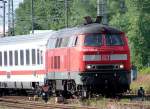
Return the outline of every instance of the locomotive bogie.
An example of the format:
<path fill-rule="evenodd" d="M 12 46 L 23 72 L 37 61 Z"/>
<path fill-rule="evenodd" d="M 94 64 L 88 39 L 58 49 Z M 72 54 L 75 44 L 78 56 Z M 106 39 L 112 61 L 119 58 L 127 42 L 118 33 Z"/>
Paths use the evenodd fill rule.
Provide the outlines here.
<path fill-rule="evenodd" d="M 120 92 L 127 91 L 129 88 L 131 81 L 130 77 L 130 73 L 125 71 L 102 71 L 100 72 L 90 72 L 82 73 L 82 79 L 83 83 L 87 85 L 89 87 L 94 87 L 89 91 L 96 91 L 94 92 L 98 91 L 97 92 L 103 91 L 107 88 L 108 90 L 111 89 L 115 92 L 115 90 L 118 94 Z M 121 87 L 123 86 L 126 86 L 126 88 Z M 115 89 L 113 90 L 113 88 L 116 88 L 116 90 Z"/>

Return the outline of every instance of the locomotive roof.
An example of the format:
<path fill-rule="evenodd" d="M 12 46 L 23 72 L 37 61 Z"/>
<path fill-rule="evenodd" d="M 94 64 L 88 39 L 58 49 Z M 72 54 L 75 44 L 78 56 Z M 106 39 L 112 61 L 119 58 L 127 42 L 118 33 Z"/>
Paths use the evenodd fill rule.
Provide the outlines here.
<path fill-rule="evenodd" d="M 47 41 L 51 34 L 53 34 L 54 31 L 51 32 L 41 33 L 36 34 L 38 33 L 34 34 L 22 35 L 12 36 L 1 38 L 0 39 L 0 45 L 7 45 L 9 43 L 10 44 L 22 43 L 26 42 L 24 43 L 28 42 L 41 41 L 41 40 L 45 41 L 43 40 Z"/>
<path fill-rule="evenodd" d="M 0 45 L 7 45 L 8 43 L 11 44 L 21 43 L 28 42 L 41 41 L 41 40 L 45 41 L 45 44 L 49 38 L 50 37 L 66 37 L 78 34 L 96 33 L 106 32 L 109 33 L 120 33 L 121 31 L 112 27 L 105 25 L 104 25 L 97 23 L 91 23 L 93 24 L 89 24 L 75 27 L 71 28 L 67 28 L 56 31 L 52 31 L 48 32 L 35 34 L 23 35 L 12 36 L 1 38 L 0 39 Z"/>
<path fill-rule="evenodd" d="M 110 26 L 104 25 L 97 23 L 91 23 L 93 24 L 89 24 L 76 27 L 71 28 L 67 28 L 59 30 L 56 32 L 55 37 L 58 37 L 63 36 L 61 37 L 69 36 L 77 34 L 82 34 L 95 33 L 99 33 L 104 32 L 112 34 L 114 33 L 118 34 L 116 33 L 120 33 L 123 32 Z"/>

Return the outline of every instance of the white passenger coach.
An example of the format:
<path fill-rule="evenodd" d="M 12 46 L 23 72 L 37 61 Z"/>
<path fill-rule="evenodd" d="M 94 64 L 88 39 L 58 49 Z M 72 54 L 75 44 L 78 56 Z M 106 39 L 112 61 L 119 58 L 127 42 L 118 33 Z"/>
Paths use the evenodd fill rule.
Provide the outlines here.
<path fill-rule="evenodd" d="M 55 32 L 54 31 L 50 31 L 50 32 L 34 34 L 34 35 L 29 34 L 29 35 L 14 36 L 10 37 L 0 38 L 0 88 L 21 88 L 30 89 L 35 86 L 35 83 L 43 84 L 44 83 L 44 79 L 46 75 L 45 59 L 46 51 L 46 45 L 50 36 L 51 35 Z"/>

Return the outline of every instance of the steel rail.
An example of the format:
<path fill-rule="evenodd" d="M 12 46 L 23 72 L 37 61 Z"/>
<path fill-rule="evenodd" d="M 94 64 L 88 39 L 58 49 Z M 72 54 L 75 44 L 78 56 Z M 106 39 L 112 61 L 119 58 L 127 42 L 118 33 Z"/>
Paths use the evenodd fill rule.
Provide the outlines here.
<path fill-rule="evenodd" d="M 73 108 L 78 109 L 98 109 L 95 107 L 81 106 L 70 105 L 66 104 L 68 105 L 64 104 L 49 104 L 38 102 L 28 101 L 20 100 L 8 99 L 0 98 L 0 102 L 1 106 L 12 107 L 10 108 L 14 107 L 12 108 L 18 108 L 22 109 L 20 108 L 29 109 L 44 109 L 42 108 L 47 109 L 54 109 L 52 108 L 59 109 L 75 109 Z"/>

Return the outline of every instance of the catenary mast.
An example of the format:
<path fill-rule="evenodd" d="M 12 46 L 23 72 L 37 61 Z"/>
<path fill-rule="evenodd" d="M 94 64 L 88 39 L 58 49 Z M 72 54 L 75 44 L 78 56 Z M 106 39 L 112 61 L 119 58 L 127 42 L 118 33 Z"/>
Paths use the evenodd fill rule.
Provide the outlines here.
<path fill-rule="evenodd" d="M 107 8 L 107 0 L 97 0 L 97 16 L 102 16 L 102 23 L 108 25 L 108 21 Z"/>

